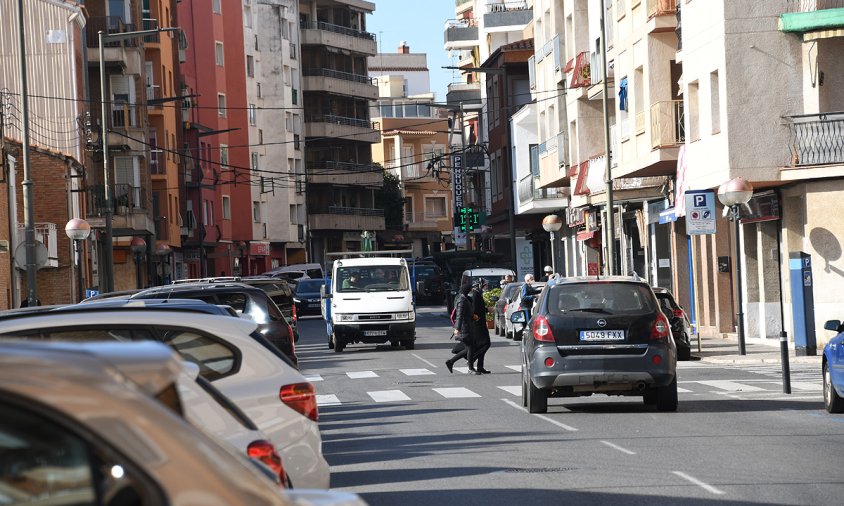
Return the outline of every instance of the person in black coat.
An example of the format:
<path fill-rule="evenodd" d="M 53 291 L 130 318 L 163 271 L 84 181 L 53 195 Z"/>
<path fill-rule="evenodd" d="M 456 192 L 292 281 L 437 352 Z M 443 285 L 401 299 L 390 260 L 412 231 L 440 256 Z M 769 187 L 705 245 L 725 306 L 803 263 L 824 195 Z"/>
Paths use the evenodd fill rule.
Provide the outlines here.
<path fill-rule="evenodd" d="M 469 295 L 472 289 L 471 283 L 466 282 L 460 288 L 460 292 L 455 299 L 454 338 L 461 342 L 464 346 L 452 358 L 446 361 L 446 366 L 451 373 L 453 366 L 457 361 L 463 358 L 469 359 L 472 355 L 475 330 L 473 305 Z M 470 372 L 475 371 L 470 362 Z"/>
<path fill-rule="evenodd" d="M 484 284 L 475 284 L 468 298 L 472 301 L 473 313 L 474 313 L 473 322 L 475 329 L 473 348 L 473 354 L 468 357 L 470 372 L 477 374 L 488 374 L 491 372 L 483 368 L 485 355 L 491 345 L 491 341 L 486 323 L 487 319 L 487 309 L 483 297 L 483 290 L 488 287 Z"/>

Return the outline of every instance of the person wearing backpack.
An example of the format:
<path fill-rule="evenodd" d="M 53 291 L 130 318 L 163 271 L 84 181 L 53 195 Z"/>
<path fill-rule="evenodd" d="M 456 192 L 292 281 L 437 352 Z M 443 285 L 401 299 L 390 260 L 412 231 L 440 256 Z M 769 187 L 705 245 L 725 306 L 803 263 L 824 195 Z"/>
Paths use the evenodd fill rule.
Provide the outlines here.
<path fill-rule="evenodd" d="M 446 366 L 451 374 L 454 365 L 457 361 L 463 358 L 469 359 L 472 355 L 474 343 L 475 328 L 474 319 L 475 317 L 473 304 L 469 297 L 472 287 L 471 282 L 467 282 L 460 286 L 460 291 L 455 300 L 455 305 L 453 313 L 453 318 L 454 338 L 463 343 L 463 349 L 455 353 L 453 357 L 446 361 Z M 470 373 L 475 371 L 470 367 Z M 454 350 L 458 349 L 457 345 Z"/>

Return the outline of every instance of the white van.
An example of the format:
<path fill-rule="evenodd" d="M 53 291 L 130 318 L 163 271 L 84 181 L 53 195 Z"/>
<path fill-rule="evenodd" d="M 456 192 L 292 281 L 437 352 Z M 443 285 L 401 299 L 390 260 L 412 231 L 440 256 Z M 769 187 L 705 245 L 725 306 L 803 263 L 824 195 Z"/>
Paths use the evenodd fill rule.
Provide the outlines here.
<path fill-rule="evenodd" d="M 323 310 L 327 326 L 329 348 L 341 353 L 347 344 L 356 343 L 381 344 L 389 342 L 393 346 L 401 345 L 410 350 L 414 349 L 416 316 L 413 289 L 414 283 L 405 258 L 394 258 L 387 255 L 411 253 L 403 251 L 379 251 L 375 252 L 329 253 L 328 258 L 339 257 L 326 272 L 331 272 L 331 278 L 326 279 Z"/>

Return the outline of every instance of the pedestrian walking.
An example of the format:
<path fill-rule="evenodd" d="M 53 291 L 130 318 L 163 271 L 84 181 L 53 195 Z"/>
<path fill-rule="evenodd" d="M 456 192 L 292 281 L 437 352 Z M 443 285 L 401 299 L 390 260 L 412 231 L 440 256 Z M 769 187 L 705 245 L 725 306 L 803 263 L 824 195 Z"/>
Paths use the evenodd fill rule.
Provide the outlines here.
<path fill-rule="evenodd" d="M 546 282 L 550 279 L 553 274 L 553 269 L 550 265 L 546 265 L 544 268 L 544 276 L 539 280 L 542 282 Z"/>
<path fill-rule="evenodd" d="M 483 297 L 483 292 L 487 285 L 482 281 L 475 285 L 470 293 L 469 298 L 472 302 L 473 312 L 473 323 L 475 327 L 474 340 L 472 351 L 473 354 L 468 357 L 470 372 L 477 374 L 488 374 L 491 372 L 484 368 L 484 363 L 485 355 L 491 345 L 491 341 L 486 322 L 487 318 L 487 309 Z"/>
<path fill-rule="evenodd" d="M 465 282 L 460 288 L 460 292 L 455 299 L 454 304 L 454 338 L 459 341 L 458 345 L 453 348 L 454 356 L 445 362 L 450 374 L 455 363 L 461 359 L 466 358 L 468 361 L 472 355 L 474 342 L 475 326 L 473 321 L 475 317 L 473 304 L 469 297 L 472 287 L 471 282 Z M 474 370 L 470 362 L 470 372 Z"/>

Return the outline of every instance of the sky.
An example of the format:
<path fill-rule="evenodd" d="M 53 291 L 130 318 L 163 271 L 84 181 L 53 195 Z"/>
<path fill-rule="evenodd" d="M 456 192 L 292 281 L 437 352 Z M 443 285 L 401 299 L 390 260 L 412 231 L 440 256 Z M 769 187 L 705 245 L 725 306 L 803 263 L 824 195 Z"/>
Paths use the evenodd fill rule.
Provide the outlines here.
<path fill-rule="evenodd" d="M 447 86 L 453 79 L 458 81 L 459 73 L 452 76 L 454 72 L 440 67 L 454 65 L 443 46 L 444 27 L 447 20 L 455 18 L 455 0 L 374 0 L 376 8 L 373 14 L 367 17 L 367 30 L 377 36 L 379 53 L 396 53 L 401 41 L 406 41 L 412 53 L 426 53 L 431 83 L 431 91 L 436 92 L 436 102 L 445 102 Z"/>

